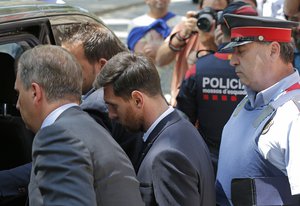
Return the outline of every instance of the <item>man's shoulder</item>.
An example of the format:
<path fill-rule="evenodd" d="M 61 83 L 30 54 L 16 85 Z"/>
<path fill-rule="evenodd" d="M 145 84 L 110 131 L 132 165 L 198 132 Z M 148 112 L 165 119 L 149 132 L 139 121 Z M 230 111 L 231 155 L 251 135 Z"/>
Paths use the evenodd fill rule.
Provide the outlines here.
<path fill-rule="evenodd" d="M 164 139 L 173 138 L 171 139 L 182 138 L 183 135 L 189 135 L 194 136 L 198 135 L 198 131 L 197 130 L 188 120 L 184 113 L 181 112 L 177 110 L 175 110 L 166 118 L 169 118 L 169 122 L 162 130 L 162 131 L 159 136 L 163 136 Z M 172 136 L 170 135 L 171 133 L 172 135 Z"/>
<path fill-rule="evenodd" d="M 196 73 L 199 75 L 203 75 L 203 72 L 207 72 L 210 74 L 221 74 L 225 76 L 231 76 L 235 74 L 235 72 L 234 67 L 230 65 L 230 60 L 228 59 L 217 58 L 218 53 L 216 54 L 217 53 L 211 54 L 213 53 L 205 55 L 197 59 L 196 64 Z"/>
<path fill-rule="evenodd" d="M 210 53 L 205 55 L 204 55 L 198 58 L 196 62 L 196 68 L 197 70 L 205 68 L 207 68 L 207 64 L 208 65 L 213 68 L 215 61 L 219 60 L 213 55 L 215 54 Z"/>
<path fill-rule="evenodd" d="M 78 106 L 79 107 L 72 107 L 63 112 L 57 119 L 49 128 L 49 129 L 56 130 L 67 130 L 75 134 L 79 134 L 82 132 L 89 130 L 90 132 L 94 131 L 98 131 L 98 132 L 102 130 L 105 131 L 105 129 L 96 122 L 88 113 L 84 111 Z"/>
<path fill-rule="evenodd" d="M 297 96 L 296 94 L 285 101 L 283 100 L 281 104 L 279 102 L 278 106 L 278 110 L 283 111 L 285 111 L 285 113 L 290 113 L 291 116 L 290 117 L 294 116 L 298 116 L 300 113 L 300 92 Z M 277 106 L 275 106 L 275 109 L 277 109 Z"/>
<path fill-rule="evenodd" d="M 151 160 L 164 153 L 164 158 L 172 156 L 176 157 L 181 156 L 191 157 L 192 156 L 198 156 L 198 149 L 202 149 L 206 147 L 206 146 L 199 133 L 195 127 L 188 121 L 182 117 L 181 117 L 171 125 L 165 127 L 159 135 L 157 139 L 153 144 L 148 154 Z"/>
<path fill-rule="evenodd" d="M 107 113 L 108 112 L 107 107 L 104 100 L 104 93 L 103 88 L 99 88 L 101 89 L 98 89 L 93 92 L 84 99 L 80 105 L 80 106 L 84 111 L 95 110 L 103 113 Z"/>
<path fill-rule="evenodd" d="M 131 23 L 131 27 L 135 27 L 146 26 L 150 24 L 155 21 L 155 19 L 146 14 L 139 16 L 133 19 L 132 19 Z"/>
<path fill-rule="evenodd" d="M 87 114 L 79 107 L 81 106 L 74 106 L 72 107 L 71 107 L 66 110 L 59 116 L 57 120 L 68 118 L 71 118 L 73 119 L 73 121 L 76 121 L 80 119 L 74 118 L 71 117 L 74 117 L 74 115 L 87 116 Z"/>
<path fill-rule="evenodd" d="M 179 15 L 175 15 L 175 16 L 171 18 L 168 20 L 167 21 L 167 25 L 171 28 L 172 28 L 179 24 L 184 18 L 183 16 Z"/>

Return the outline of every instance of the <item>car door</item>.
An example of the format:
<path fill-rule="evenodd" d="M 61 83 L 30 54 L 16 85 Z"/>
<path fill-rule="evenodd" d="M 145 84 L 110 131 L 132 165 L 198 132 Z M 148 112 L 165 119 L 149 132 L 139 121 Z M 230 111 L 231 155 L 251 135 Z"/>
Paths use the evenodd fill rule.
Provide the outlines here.
<path fill-rule="evenodd" d="M 26 50 L 40 44 L 55 44 L 55 39 L 54 39 L 50 23 L 47 18 L 38 18 L 40 19 L 35 19 L 10 22 L 0 23 L 0 97 L 0 130 L 1 134 L 0 151 L 0 157 L 6 157 L 4 158 L 0 158 L 0 170 L 10 169 L 31 161 L 31 146 L 33 138 L 33 134 L 27 130 L 16 108 L 17 94 L 14 89 L 14 84 L 16 76 L 15 67 L 15 63 L 19 56 Z"/>

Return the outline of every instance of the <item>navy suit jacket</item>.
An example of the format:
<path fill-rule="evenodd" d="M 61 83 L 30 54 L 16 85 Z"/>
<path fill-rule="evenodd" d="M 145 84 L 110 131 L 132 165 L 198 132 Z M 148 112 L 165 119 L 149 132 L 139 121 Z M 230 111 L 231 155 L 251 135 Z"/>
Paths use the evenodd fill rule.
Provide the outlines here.
<path fill-rule="evenodd" d="M 32 167 L 29 187 L 29 204 L 33 206 L 44 205 L 86 205 L 90 206 L 97 205 L 113 206 L 118 205 L 138 206 L 143 204 L 140 196 L 137 179 L 131 163 L 125 153 L 106 130 L 92 119 L 88 114 L 84 112 L 78 107 L 71 107 L 63 112 L 54 123 L 39 130 L 34 139 L 32 149 Z"/>
<path fill-rule="evenodd" d="M 147 206 L 158 205 L 170 205 L 174 206 L 179 205 L 215 206 L 214 174 L 210 157 L 207 147 L 199 133 L 192 124 L 177 113 L 177 111 L 173 111 L 160 122 L 151 133 L 148 138 L 140 160 L 140 164 L 137 175 L 140 184 L 140 188 L 143 199 Z"/>
<path fill-rule="evenodd" d="M 22 165 L 13 169 L 0 171 L 0 205 L 5 203 L 3 202 L 10 202 L 20 197 L 27 195 L 27 189 L 29 182 L 30 179 L 31 163 L 27 163 L 29 164 Z"/>

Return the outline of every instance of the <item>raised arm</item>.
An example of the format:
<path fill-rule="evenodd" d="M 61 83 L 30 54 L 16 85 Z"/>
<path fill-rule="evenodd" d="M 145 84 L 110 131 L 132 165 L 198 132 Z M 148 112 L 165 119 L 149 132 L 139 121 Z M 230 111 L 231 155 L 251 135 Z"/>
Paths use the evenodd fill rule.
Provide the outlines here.
<path fill-rule="evenodd" d="M 163 66 L 170 63 L 171 62 L 175 59 L 177 53 L 179 52 L 186 46 L 188 39 L 192 34 L 192 32 L 197 30 L 196 24 L 197 20 L 197 19 L 193 17 L 195 16 L 196 12 L 194 11 L 190 11 L 186 13 L 186 18 L 181 22 L 177 25 L 176 25 L 170 35 L 164 42 L 160 48 L 158 49 L 156 57 L 156 64 L 160 66 Z"/>

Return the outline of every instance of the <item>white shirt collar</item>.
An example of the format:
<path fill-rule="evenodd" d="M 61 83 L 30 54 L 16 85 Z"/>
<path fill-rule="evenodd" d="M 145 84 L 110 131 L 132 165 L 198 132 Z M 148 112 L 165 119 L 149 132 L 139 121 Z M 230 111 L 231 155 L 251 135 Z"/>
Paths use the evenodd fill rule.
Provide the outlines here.
<path fill-rule="evenodd" d="M 158 124 L 161 120 L 175 110 L 174 109 L 172 106 L 169 106 L 169 107 L 164 113 L 160 115 L 150 127 L 147 131 L 148 132 L 144 133 L 143 138 L 143 140 L 145 143 L 148 138 L 150 134 L 153 130 Z"/>
<path fill-rule="evenodd" d="M 78 106 L 78 104 L 74 103 L 69 103 L 64 105 L 63 105 L 59 107 L 50 113 L 44 120 L 42 124 L 41 129 L 45 127 L 49 126 L 55 122 L 55 121 L 60 115 L 61 114 L 66 110 L 71 107 L 76 106 Z"/>

